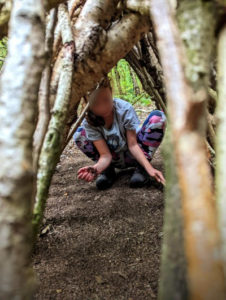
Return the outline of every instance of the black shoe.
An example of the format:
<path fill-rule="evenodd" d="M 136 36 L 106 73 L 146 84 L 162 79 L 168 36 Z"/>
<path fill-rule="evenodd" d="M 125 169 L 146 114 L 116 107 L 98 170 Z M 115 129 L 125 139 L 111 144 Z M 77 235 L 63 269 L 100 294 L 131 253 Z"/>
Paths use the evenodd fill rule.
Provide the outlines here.
<path fill-rule="evenodd" d="M 148 173 L 146 171 L 142 166 L 138 166 L 135 170 L 130 180 L 130 187 L 133 188 L 140 188 L 144 186 L 145 184 L 149 182 L 150 177 Z"/>
<path fill-rule="evenodd" d="M 108 168 L 99 175 L 96 181 L 96 187 L 100 190 L 104 190 L 110 188 L 112 186 L 116 179 L 116 173 L 114 167 L 110 166 Z"/>

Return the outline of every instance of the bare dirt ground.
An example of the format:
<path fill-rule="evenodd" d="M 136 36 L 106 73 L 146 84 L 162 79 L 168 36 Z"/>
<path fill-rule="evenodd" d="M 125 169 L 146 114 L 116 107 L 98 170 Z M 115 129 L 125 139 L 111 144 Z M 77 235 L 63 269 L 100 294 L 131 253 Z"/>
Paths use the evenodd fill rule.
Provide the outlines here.
<path fill-rule="evenodd" d="M 58 165 L 53 178 L 45 214 L 45 218 L 42 229 L 33 258 L 33 264 L 39 284 L 35 299 L 44 300 L 56 299 L 65 300 L 130 300 L 157 299 L 157 292 L 159 271 L 160 247 L 162 233 L 163 213 L 163 193 L 161 188 L 153 182 L 141 189 L 130 189 L 128 185 L 131 172 L 122 172 L 118 174 L 118 179 L 112 188 L 106 191 L 98 191 L 93 183 L 85 183 L 76 179 L 77 169 L 90 163 L 89 159 L 77 150 L 72 141 L 65 150 Z M 155 167 L 163 171 L 161 156 L 158 149 L 152 162 Z"/>

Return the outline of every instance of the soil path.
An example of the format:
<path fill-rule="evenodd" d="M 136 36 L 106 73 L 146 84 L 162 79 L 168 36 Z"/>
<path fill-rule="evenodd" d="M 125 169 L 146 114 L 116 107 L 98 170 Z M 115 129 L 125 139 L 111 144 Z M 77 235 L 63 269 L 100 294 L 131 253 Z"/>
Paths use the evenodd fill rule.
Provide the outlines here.
<path fill-rule="evenodd" d="M 33 265 L 38 277 L 39 285 L 35 298 L 41 300 L 131 300 L 156 299 L 159 272 L 160 247 L 162 232 L 163 192 L 159 186 L 153 183 L 141 189 L 129 189 L 128 184 L 131 172 L 122 172 L 118 174 L 118 179 L 112 188 L 106 191 L 98 191 L 93 183 L 89 184 L 76 180 L 77 169 L 91 162 L 77 150 L 72 141 L 62 155 L 53 178 L 46 210 L 44 223 L 33 258 Z M 159 149 L 152 162 L 155 167 L 163 171 L 161 156 Z"/>

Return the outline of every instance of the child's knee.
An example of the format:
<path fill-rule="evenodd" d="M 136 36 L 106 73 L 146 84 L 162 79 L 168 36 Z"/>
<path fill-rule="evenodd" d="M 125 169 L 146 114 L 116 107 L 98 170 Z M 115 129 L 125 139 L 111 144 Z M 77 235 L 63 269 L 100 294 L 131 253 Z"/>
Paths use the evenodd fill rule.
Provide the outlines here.
<path fill-rule="evenodd" d="M 150 113 L 149 118 L 149 124 L 155 126 L 153 127 L 161 129 L 165 130 L 166 122 L 166 116 L 164 112 L 159 110 L 154 110 Z"/>
<path fill-rule="evenodd" d="M 76 145 L 77 145 L 80 139 L 80 135 L 81 136 L 79 133 L 75 132 L 73 136 L 73 139 Z"/>
<path fill-rule="evenodd" d="M 85 136 L 85 132 L 84 128 L 80 127 L 76 130 L 76 131 L 73 136 L 73 139 L 76 145 L 79 146 L 86 135 Z"/>

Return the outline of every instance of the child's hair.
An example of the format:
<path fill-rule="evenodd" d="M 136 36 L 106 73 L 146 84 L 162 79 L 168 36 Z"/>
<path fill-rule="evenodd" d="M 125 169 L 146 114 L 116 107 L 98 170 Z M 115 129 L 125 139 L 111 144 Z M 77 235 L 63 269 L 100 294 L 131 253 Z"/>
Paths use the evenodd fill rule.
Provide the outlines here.
<path fill-rule="evenodd" d="M 90 93 L 89 98 L 90 105 L 92 105 L 95 100 L 99 90 L 103 88 L 109 88 L 112 92 L 112 89 L 110 81 L 108 77 L 104 77 L 99 83 L 95 89 Z M 104 119 L 100 116 L 95 115 L 91 110 L 91 108 L 89 108 L 86 114 L 86 119 L 88 123 L 92 126 L 97 127 L 106 125 Z"/>

